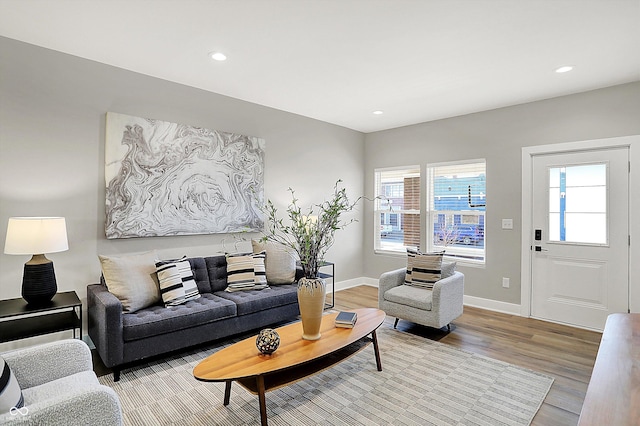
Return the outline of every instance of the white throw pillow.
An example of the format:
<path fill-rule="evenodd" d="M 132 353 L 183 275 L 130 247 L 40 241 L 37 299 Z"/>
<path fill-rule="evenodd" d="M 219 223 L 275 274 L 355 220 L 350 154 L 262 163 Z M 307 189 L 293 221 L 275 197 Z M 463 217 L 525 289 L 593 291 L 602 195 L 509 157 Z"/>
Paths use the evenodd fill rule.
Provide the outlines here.
<path fill-rule="evenodd" d="M 289 284 L 295 282 L 296 266 L 296 257 L 292 250 L 281 244 L 269 241 L 265 243 L 257 240 L 252 240 L 253 253 L 266 252 L 265 266 L 266 272 L 266 277 L 269 284 Z"/>
<path fill-rule="evenodd" d="M 121 256 L 109 256 L 99 255 L 103 274 L 108 290 L 120 300 L 123 307 L 123 311 L 131 313 L 159 302 L 161 299 L 155 264 L 156 255 L 155 251 L 135 255 Z"/>

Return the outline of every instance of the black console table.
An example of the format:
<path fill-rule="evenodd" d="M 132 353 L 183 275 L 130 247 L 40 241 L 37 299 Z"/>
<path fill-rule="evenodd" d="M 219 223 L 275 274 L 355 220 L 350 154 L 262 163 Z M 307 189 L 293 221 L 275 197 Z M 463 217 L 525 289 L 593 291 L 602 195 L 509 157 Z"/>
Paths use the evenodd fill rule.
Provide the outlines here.
<path fill-rule="evenodd" d="M 57 293 L 48 304 L 34 306 L 30 305 L 22 298 L 0 300 L 0 343 L 68 330 L 72 330 L 74 338 L 82 339 L 82 304 L 77 295 L 74 291 Z M 79 328 L 79 337 L 75 332 Z"/>

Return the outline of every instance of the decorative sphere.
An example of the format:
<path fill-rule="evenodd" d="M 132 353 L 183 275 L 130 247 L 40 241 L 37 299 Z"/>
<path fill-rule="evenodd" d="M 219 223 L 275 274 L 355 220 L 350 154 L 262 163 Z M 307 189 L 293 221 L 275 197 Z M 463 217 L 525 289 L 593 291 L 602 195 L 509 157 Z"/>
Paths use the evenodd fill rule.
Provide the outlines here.
<path fill-rule="evenodd" d="M 274 352 L 278 347 L 280 343 L 280 338 L 278 333 L 274 330 L 269 328 L 261 330 L 256 339 L 256 346 L 261 353 L 266 354 L 270 354 Z"/>

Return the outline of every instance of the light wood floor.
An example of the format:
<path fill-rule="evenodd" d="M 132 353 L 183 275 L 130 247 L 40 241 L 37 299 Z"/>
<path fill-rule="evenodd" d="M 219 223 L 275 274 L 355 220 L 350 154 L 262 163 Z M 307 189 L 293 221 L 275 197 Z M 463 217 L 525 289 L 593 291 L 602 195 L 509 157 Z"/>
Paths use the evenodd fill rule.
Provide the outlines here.
<path fill-rule="evenodd" d="M 602 333 L 594 332 L 512 315 L 499 313 L 465 306 L 463 315 L 452 323 L 451 332 L 424 327 L 401 320 L 397 328 L 468 351 L 541 372 L 554 377 L 554 383 L 542 406 L 533 421 L 533 426 L 576 425 L 592 371 Z M 336 310 L 346 310 L 364 307 L 377 307 L 377 288 L 369 286 L 360 286 L 336 292 Z M 383 325 L 393 327 L 394 318 L 388 317 Z"/>

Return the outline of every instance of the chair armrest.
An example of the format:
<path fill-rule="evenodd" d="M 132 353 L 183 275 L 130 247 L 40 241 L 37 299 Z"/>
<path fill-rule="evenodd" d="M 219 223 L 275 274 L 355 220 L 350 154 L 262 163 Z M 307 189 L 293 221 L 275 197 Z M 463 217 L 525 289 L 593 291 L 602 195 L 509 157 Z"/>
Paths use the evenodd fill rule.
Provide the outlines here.
<path fill-rule="evenodd" d="M 459 307 L 461 315 L 462 305 L 463 307 L 464 287 L 464 274 L 458 271 L 457 271 L 451 276 L 437 281 L 434 285 L 432 299 L 433 311 L 439 311 L 443 307 L 451 308 L 452 307 Z"/>
<path fill-rule="evenodd" d="M 84 341 L 73 339 L 66 339 L 36 346 L 12 351 L 2 354 L 8 365 L 9 365 L 22 389 L 28 388 L 84 371 L 92 371 L 93 366 L 90 349 Z"/>
<path fill-rule="evenodd" d="M 406 275 L 406 268 L 403 268 L 391 271 L 382 274 L 379 279 L 378 288 L 378 301 L 379 307 L 384 298 L 384 293 L 390 289 L 404 284 L 405 279 Z"/>
<path fill-rule="evenodd" d="M 88 333 L 105 365 L 110 368 L 123 363 L 124 349 L 122 305 L 119 299 L 107 290 L 106 286 L 99 284 L 92 284 L 87 286 Z"/>
<path fill-rule="evenodd" d="M 70 390 L 66 389 L 59 394 L 40 402 L 36 402 L 25 406 L 25 415 L 20 414 L 0 413 L 0 424 L 14 424 L 39 426 L 44 425 L 108 425 L 119 426 L 123 424 L 121 404 L 114 390 L 106 386 L 97 384 L 88 390 L 84 387 Z"/>

